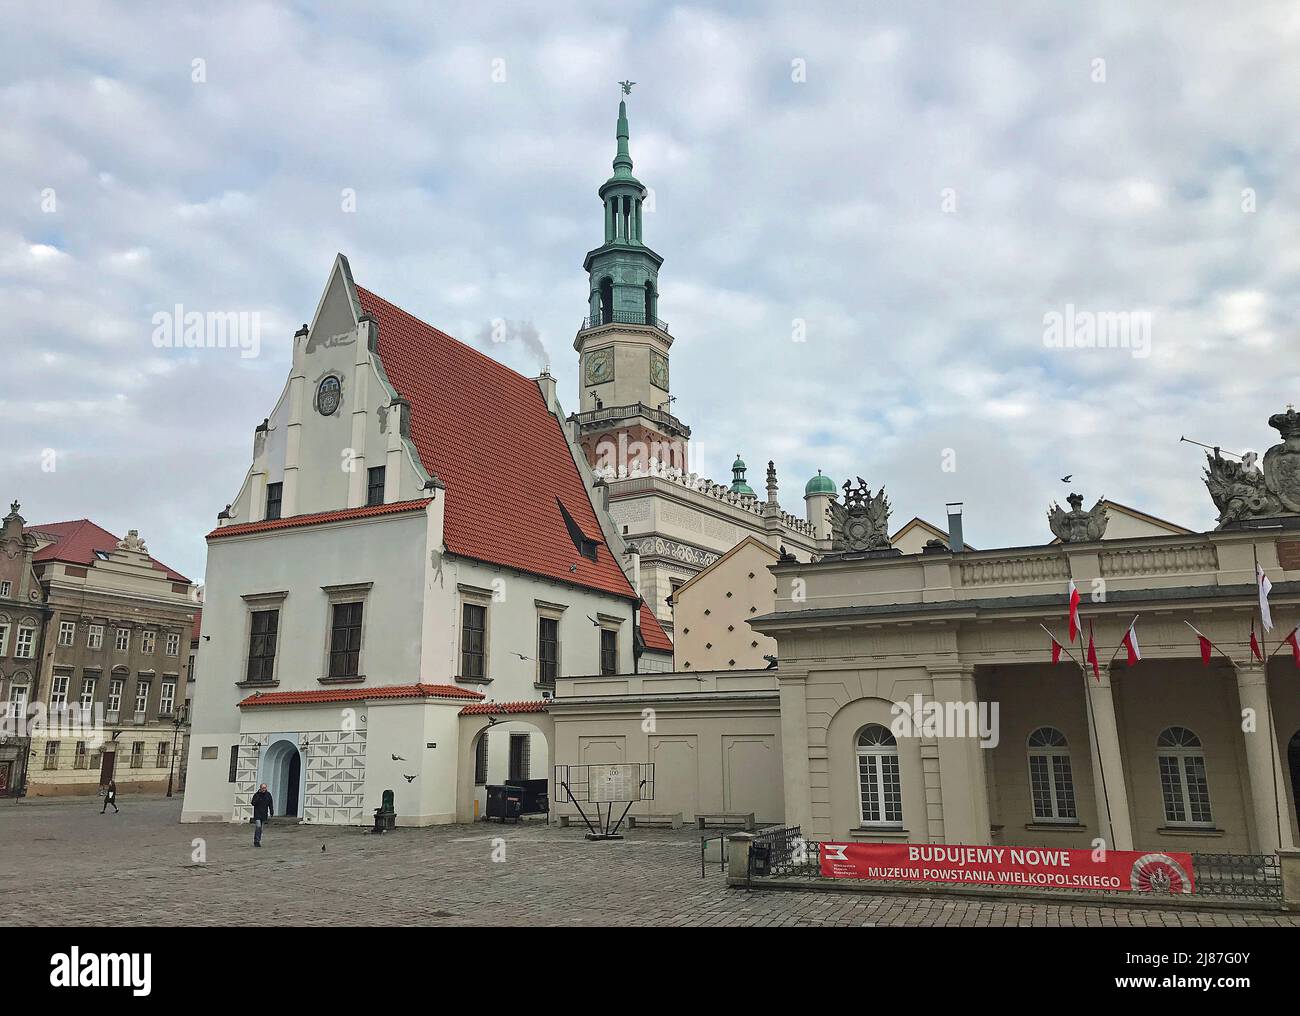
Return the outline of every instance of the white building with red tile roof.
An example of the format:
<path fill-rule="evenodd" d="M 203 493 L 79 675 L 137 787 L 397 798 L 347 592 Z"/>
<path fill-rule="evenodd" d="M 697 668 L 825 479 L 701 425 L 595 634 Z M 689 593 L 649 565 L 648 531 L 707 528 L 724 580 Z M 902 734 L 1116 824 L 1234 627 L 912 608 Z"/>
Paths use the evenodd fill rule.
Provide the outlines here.
<path fill-rule="evenodd" d="M 390 789 L 400 824 L 448 823 L 483 805 L 484 788 L 464 789 L 475 774 L 485 783 L 547 778 L 550 763 L 543 711 L 559 676 L 669 668 L 672 644 L 622 571 L 623 541 L 591 500 L 591 469 L 568 437 L 552 377 L 526 378 L 355 284 L 346 258 L 337 257 L 312 322 L 295 334 L 291 373 L 278 401 L 254 435 L 252 461 L 241 487 L 209 534 L 202 640 L 183 820 L 242 819 L 258 783 L 269 783 L 277 812 L 321 823 L 367 823 Z M 467 703 L 501 704 L 502 720 L 484 733 L 486 748 L 462 741 L 460 715 Z"/>

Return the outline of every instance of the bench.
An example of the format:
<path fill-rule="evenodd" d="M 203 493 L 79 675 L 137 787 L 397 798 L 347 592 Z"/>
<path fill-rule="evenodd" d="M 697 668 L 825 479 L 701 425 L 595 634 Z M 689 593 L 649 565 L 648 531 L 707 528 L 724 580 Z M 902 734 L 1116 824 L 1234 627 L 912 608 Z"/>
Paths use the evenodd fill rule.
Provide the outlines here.
<path fill-rule="evenodd" d="M 702 830 L 708 828 L 740 828 L 746 831 L 753 832 L 756 828 L 755 813 L 715 813 L 711 814 L 696 814 L 697 828 Z"/>
<path fill-rule="evenodd" d="M 666 827 L 674 830 L 681 829 L 684 823 L 682 812 L 668 814 L 638 815 L 628 815 L 627 824 L 629 829 L 657 827 Z"/>

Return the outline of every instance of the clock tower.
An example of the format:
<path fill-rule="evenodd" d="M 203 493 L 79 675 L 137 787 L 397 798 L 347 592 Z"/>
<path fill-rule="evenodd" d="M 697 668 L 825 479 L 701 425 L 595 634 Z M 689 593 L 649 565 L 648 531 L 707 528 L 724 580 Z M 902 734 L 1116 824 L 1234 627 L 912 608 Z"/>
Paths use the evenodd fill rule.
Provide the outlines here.
<path fill-rule="evenodd" d="M 666 323 L 658 317 L 658 271 L 663 259 L 643 242 L 643 213 L 647 190 L 632 174 L 626 101 L 620 101 L 612 175 L 598 190 L 603 209 L 604 243 L 587 254 L 583 263 L 590 280 L 588 311 L 573 344 L 580 357 L 580 411 L 573 416 L 579 442 L 592 466 L 608 478 L 649 472 L 652 458 L 661 466 L 686 470 L 690 430 L 671 413 L 669 353 L 673 340 Z"/>

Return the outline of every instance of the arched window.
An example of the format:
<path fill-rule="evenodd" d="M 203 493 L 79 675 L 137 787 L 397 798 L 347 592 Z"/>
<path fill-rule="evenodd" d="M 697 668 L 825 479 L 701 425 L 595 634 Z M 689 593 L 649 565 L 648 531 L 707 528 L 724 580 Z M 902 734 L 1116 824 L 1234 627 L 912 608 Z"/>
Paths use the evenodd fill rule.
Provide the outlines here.
<path fill-rule="evenodd" d="M 613 282 L 611 278 L 607 277 L 600 281 L 599 294 L 600 323 L 611 323 L 613 319 Z"/>
<path fill-rule="evenodd" d="M 1157 759 L 1166 821 L 1170 824 L 1204 826 L 1213 826 L 1205 759 L 1200 739 L 1194 732 L 1185 727 L 1175 726 L 1163 730 L 1157 740 Z"/>
<path fill-rule="evenodd" d="M 901 788 L 898 751 L 895 737 L 887 728 L 878 724 L 872 724 L 865 727 L 858 736 L 856 750 L 858 761 L 861 821 L 864 826 L 880 826 L 902 828 Z"/>
<path fill-rule="evenodd" d="M 1070 754 L 1066 737 L 1056 728 L 1045 726 L 1032 731 L 1027 741 L 1030 785 L 1034 820 L 1042 822 L 1075 822 L 1077 818 Z"/>

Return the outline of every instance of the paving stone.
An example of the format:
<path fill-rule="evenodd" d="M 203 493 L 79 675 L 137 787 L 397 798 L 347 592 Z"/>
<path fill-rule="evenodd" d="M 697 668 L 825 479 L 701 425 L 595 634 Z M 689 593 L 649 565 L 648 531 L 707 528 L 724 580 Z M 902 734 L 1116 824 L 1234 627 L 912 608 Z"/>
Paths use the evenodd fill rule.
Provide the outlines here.
<path fill-rule="evenodd" d="M 123 796 L 120 815 L 100 815 L 100 798 L 0 800 L 0 925 L 246 925 L 250 920 L 264 924 L 449 925 L 896 926 L 902 925 L 1023 926 L 1300 926 L 1300 914 L 1146 910 L 1005 900 L 728 889 L 717 866 L 700 876 L 698 838 L 692 830 L 634 830 L 622 841 L 590 844 L 577 829 L 533 823 L 403 829 L 380 837 L 355 829 L 271 823 L 260 851 L 251 848 L 251 826 L 179 824 L 180 799 Z M 200 845 L 207 857 L 193 859 Z"/>

